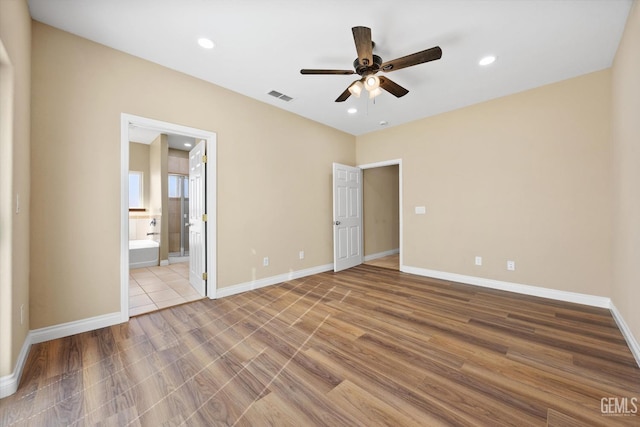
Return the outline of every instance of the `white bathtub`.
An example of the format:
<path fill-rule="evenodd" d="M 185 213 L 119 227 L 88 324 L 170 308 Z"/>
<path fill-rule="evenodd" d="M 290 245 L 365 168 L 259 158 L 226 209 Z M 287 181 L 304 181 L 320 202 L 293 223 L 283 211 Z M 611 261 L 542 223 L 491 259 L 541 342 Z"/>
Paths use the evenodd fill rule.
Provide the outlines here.
<path fill-rule="evenodd" d="M 129 240 L 129 268 L 132 269 L 145 267 L 158 266 L 159 264 L 159 243 L 152 240 Z"/>

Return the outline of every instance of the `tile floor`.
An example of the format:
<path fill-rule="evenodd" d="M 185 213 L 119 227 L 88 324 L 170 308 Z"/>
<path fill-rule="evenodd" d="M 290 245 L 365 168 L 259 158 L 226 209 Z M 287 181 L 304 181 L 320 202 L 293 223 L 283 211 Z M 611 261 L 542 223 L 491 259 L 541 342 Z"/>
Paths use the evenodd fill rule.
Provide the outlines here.
<path fill-rule="evenodd" d="M 129 315 L 134 316 L 172 306 L 200 299 L 202 298 L 189 283 L 188 262 L 172 264 L 161 267 L 149 267 L 130 270 L 129 279 Z"/>

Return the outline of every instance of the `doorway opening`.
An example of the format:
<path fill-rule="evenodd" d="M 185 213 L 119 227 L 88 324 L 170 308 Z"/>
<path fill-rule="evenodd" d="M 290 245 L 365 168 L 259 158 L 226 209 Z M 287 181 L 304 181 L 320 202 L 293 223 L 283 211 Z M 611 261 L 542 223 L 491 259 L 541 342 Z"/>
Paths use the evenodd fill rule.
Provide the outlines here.
<path fill-rule="evenodd" d="M 401 159 L 384 162 L 374 163 L 360 166 L 363 171 L 363 208 L 364 264 L 395 270 L 401 270 L 402 262 L 401 256 L 402 240 L 402 198 Z"/>
<path fill-rule="evenodd" d="M 121 192 L 122 196 L 121 257 L 121 316 L 124 322 L 131 316 L 206 297 L 214 298 L 216 293 L 216 168 L 216 133 L 126 114 L 121 115 Z M 139 251 L 135 248 L 141 244 L 152 248 Z M 197 209 L 191 209 L 194 200 L 198 202 Z M 191 214 L 197 210 L 199 217 L 193 219 Z M 189 179 L 195 169 L 195 179 Z M 190 232 L 190 225 L 195 225 L 194 230 Z M 151 258 L 144 251 L 152 254 Z"/>
<path fill-rule="evenodd" d="M 402 251 L 403 239 L 402 184 L 402 160 L 398 159 L 362 165 L 355 167 L 333 163 L 333 233 L 334 271 L 336 272 L 384 257 L 393 256 L 393 268 L 400 271 L 404 268 Z M 372 186 L 370 200 L 363 202 L 364 185 L 363 178 L 367 170 L 372 170 L 371 177 L 382 176 L 380 182 L 387 189 L 378 194 L 379 185 L 374 182 Z M 368 215 L 364 210 L 369 210 L 369 218 L 374 219 L 367 227 L 363 219 Z M 385 263 L 386 268 L 392 267 Z M 377 174 L 378 168 L 382 173 Z"/>

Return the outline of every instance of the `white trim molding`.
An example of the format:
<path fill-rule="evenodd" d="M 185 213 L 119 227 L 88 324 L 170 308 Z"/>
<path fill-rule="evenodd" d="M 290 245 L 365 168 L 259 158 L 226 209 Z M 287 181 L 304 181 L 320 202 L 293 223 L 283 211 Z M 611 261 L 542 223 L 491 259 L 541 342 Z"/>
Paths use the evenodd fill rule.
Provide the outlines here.
<path fill-rule="evenodd" d="M 12 374 L 0 377 L 0 398 L 3 398 L 16 392 L 20 381 L 31 345 L 51 340 L 56 339 L 115 325 L 122 323 L 121 312 L 117 312 L 104 315 L 33 330 L 28 333 L 26 337 L 18 357 L 14 370 Z"/>
<path fill-rule="evenodd" d="M 31 338 L 31 343 L 35 344 L 47 341 L 90 331 L 123 323 L 120 311 L 112 313 L 75 321 L 33 330 L 30 332 Z"/>
<path fill-rule="evenodd" d="M 0 377 L 0 399 L 13 394 L 17 391 L 24 368 L 32 343 L 31 332 L 29 332 L 26 337 L 17 359 L 15 368 L 12 374 Z"/>
<path fill-rule="evenodd" d="M 575 303 L 603 308 L 611 308 L 611 303 L 610 298 L 578 293 L 563 291 L 540 287 L 495 280 L 458 274 L 401 265 L 400 271 L 407 273 L 478 286 L 488 288 L 501 290 L 545 298 Z"/>
<path fill-rule="evenodd" d="M 364 262 L 366 262 L 380 258 L 397 254 L 400 252 L 399 248 L 398 248 L 390 250 L 364 256 Z"/>
<path fill-rule="evenodd" d="M 217 289 L 216 292 L 215 298 L 221 298 L 273 285 L 282 283 L 287 281 L 321 273 L 333 270 L 334 266 L 332 263 L 306 269 L 294 271 L 287 273 L 255 280 Z"/>
<path fill-rule="evenodd" d="M 622 334 L 626 341 L 628 346 L 638 365 L 640 368 L 640 344 L 635 338 L 631 330 L 625 321 L 621 314 L 611 301 L 610 310 L 612 315 Z"/>

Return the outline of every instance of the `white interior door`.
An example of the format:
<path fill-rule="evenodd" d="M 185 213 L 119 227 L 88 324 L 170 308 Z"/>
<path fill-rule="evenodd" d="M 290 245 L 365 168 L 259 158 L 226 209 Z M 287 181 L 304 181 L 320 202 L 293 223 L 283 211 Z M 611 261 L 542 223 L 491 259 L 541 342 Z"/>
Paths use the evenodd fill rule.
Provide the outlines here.
<path fill-rule="evenodd" d="M 340 271 L 363 263 L 362 206 L 362 170 L 359 168 L 333 163 L 333 214 L 334 221 L 333 225 L 334 231 L 334 271 Z"/>
<path fill-rule="evenodd" d="M 189 269 L 190 273 L 189 278 L 191 284 L 201 296 L 206 296 L 206 188 L 205 184 L 206 178 L 206 141 L 202 140 L 190 151 L 189 158 Z"/>

